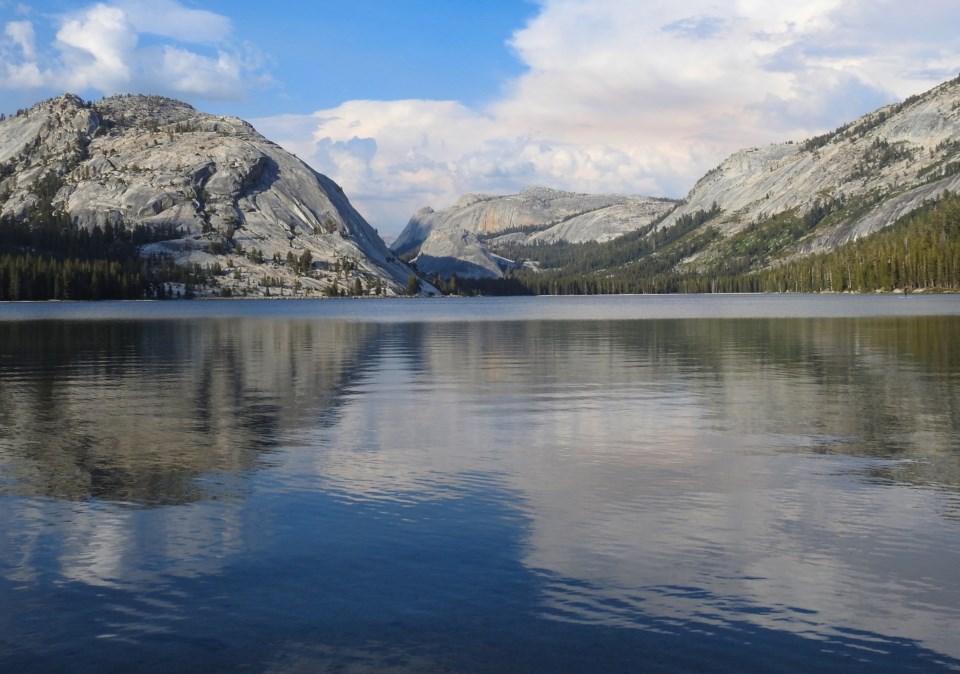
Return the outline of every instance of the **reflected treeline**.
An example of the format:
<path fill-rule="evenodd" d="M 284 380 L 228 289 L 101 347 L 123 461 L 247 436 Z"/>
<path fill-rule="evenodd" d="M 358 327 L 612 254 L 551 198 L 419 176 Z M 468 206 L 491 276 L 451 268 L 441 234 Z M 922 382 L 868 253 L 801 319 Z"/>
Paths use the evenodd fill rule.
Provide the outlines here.
<path fill-rule="evenodd" d="M 98 498 L 139 503 L 175 503 L 210 497 L 212 488 L 197 477 L 220 473 L 238 475 L 257 468 L 286 431 L 335 423 L 345 389 L 367 373 L 378 353 L 402 359 L 416 381 L 469 394 L 497 387 L 501 395 L 515 395 L 518 406 L 530 406 L 555 393 L 573 410 L 579 402 L 569 385 L 607 391 L 611 405 L 620 391 L 659 397 L 686 396 L 737 433 L 812 438 L 802 449 L 915 460 L 890 469 L 892 478 L 922 484 L 960 486 L 960 342 L 960 316 L 877 319 L 710 319 L 629 321 L 535 321 L 384 324 L 331 321 L 201 320 L 196 321 L 0 322 L 0 459 L 6 479 L 0 490 L 70 499 Z M 437 421 L 426 407 L 416 413 L 424 428 Z"/>
<path fill-rule="evenodd" d="M 700 319 L 680 320 L 418 324 L 403 327 L 411 367 L 440 382 L 450 380 L 466 390 L 507 384 L 521 399 L 524 393 L 541 394 L 552 385 L 588 386 L 645 390 L 650 395 L 690 395 L 730 431 L 797 438 L 797 447 L 807 450 L 889 458 L 916 459 L 891 469 L 896 478 L 919 484 L 960 486 L 960 341 L 960 316 L 839 319 Z"/>
<path fill-rule="evenodd" d="M 345 388 L 361 372 L 375 342 L 373 327 L 341 322 L 223 320 L 213 321 L 0 322 L 0 460 L 5 478 L 0 489 L 24 495 L 77 499 L 95 498 L 143 504 L 181 503 L 223 494 L 218 480 L 197 479 L 227 473 L 237 476 L 261 465 L 284 431 L 306 424 L 312 427 L 333 422 Z"/>
<path fill-rule="evenodd" d="M 409 384 L 402 400 L 373 396 L 369 415 L 352 406 L 334 432 L 335 448 L 318 468 L 330 483 L 360 499 L 427 498 L 465 483 L 469 476 L 495 475 L 515 498 L 525 541 L 524 566 L 558 579 L 541 588 L 546 615 L 601 625 L 631 625 L 644 613 L 685 621 L 698 614 L 745 621 L 775 629 L 833 636 L 849 630 L 922 639 L 936 651 L 956 653 L 942 616 L 952 615 L 956 573 L 948 561 L 957 546 L 950 517 L 960 480 L 959 354 L 948 343 L 960 329 L 959 318 L 894 318 L 890 319 L 704 319 L 617 321 L 514 321 L 384 326 L 393 369 L 373 371 L 371 383 L 386 387 L 399 378 Z M 370 456 L 358 461 L 362 444 L 353 440 L 361 422 L 374 425 Z"/>
<path fill-rule="evenodd" d="M 678 351 L 685 359 L 700 354 L 699 365 L 710 367 L 725 391 L 721 411 L 741 432 L 753 429 L 790 435 L 820 435 L 815 451 L 911 460 L 889 469 L 891 477 L 917 484 L 960 487 L 960 347 L 954 337 L 960 329 L 960 318 L 954 316 L 856 319 L 769 319 L 693 322 L 686 326 L 687 336 L 678 342 Z"/>

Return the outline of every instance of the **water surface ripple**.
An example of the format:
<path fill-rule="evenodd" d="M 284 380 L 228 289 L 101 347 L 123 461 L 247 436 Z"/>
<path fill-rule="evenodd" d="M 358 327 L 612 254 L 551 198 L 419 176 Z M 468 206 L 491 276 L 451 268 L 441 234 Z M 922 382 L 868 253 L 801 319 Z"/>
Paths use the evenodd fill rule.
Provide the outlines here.
<path fill-rule="evenodd" d="M 421 301 L 124 303 L 0 306 L 0 671 L 61 672 L 150 671 L 459 671 L 960 672 L 960 573 L 960 298 L 759 297 L 498 299 Z"/>

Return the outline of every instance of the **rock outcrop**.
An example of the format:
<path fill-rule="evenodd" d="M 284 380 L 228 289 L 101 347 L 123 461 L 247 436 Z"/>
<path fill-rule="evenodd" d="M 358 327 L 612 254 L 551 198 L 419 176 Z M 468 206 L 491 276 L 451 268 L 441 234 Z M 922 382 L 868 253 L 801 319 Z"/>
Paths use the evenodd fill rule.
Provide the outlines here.
<path fill-rule="evenodd" d="M 400 293 L 411 271 L 390 252 L 376 232 L 352 206 L 340 187 L 255 131 L 251 125 L 237 118 L 204 114 L 182 102 L 155 96 L 113 96 L 91 105 L 72 95 L 63 95 L 0 122 L 0 191 L 3 215 L 23 218 L 37 204 L 37 183 L 51 174 L 59 176 L 59 189 L 52 204 L 64 210 L 79 227 L 118 225 L 173 229 L 178 237 L 150 245 L 149 252 L 165 252 L 181 263 L 219 264 L 224 271 L 217 283 L 241 294 L 270 294 L 268 287 L 285 287 L 303 294 L 321 293 L 334 287 L 361 288 L 364 294 L 378 288 L 387 294 Z"/>
<path fill-rule="evenodd" d="M 639 196 L 578 194 L 539 187 L 529 187 L 518 194 L 502 196 L 475 194 L 464 195 L 450 208 L 439 211 L 427 207 L 418 211 L 391 247 L 399 255 L 419 254 L 412 261 L 421 271 L 442 276 L 500 277 L 503 269 L 516 265 L 490 252 L 485 242 L 495 243 L 497 234 L 508 236 L 515 242 L 567 242 L 605 241 L 648 225 L 675 205 L 673 201 Z"/>
<path fill-rule="evenodd" d="M 475 233 L 460 228 L 444 228 L 434 230 L 423 243 L 414 261 L 418 271 L 430 278 L 437 276 L 445 279 L 455 275 L 460 278 L 501 278 L 504 270 L 517 266 L 514 262 L 490 252 L 480 241 Z"/>
<path fill-rule="evenodd" d="M 658 226 L 666 229 L 684 216 L 709 210 L 714 203 L 724 212 L 709 223 L 727 236 L 776 215 L 792 210 L 801 215 L 809 212 L 819 204 L 845 207 L 848 217 L 832 219 L 798 243 L 794 253 L 803 254 L 827 250 L 882 229 L 927 201 L 950 191 L 960 190 L 960 77 L 898 104 L 887 106 L 843 126 L 833 132 L 798 143 L 789 143 L 738 151 L 701 179 L 690 192 L 685 201 Z"/>
<path fill-rule="evenodd" d="M 535 188 L 511 196 L 467 195 L 447 210 L 417 212 L 393 247 L 399 254 L 421 253 L 412 260 L 443 276 L 465 268 L 475 270 L 475 276 L 490 276 L 508 265 L 495 255 L 501 244 L 609 241 L 629 231 L 645 231 L 651 242 L 647 249 L 662 254 L 657 269 L 710 274 L 734 269 L 755 271 L 796 257 L 826 251 L 884 228 L 932 200 L 960 190 L 960 81 L 959 77 L 922 94 L 872 112 L 829 133 L 803 141 L 746 149 L 733 154 L 700 180 L 681 203 L 624 196 L 578 195 Z M 458 235 L 461 231 L 476 233 L 476 242 Z M 442 248 L 448 255 L 440 260 L 434 251 Z"/>

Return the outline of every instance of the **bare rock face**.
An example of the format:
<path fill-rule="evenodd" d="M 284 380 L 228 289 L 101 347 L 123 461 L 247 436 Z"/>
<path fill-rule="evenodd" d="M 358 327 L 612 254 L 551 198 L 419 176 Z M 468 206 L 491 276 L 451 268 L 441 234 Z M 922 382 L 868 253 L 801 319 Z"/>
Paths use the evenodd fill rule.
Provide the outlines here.
<path fill-rule="evenodd" d="M 638 196 L 577 194 L 540 187 L 530 187 L 515 195 L 500 196 L 473 194 L 463 195 L 451 208 L 440 211 L 425 207 L 416 213 L 391 247 L 398 255 L 420 250 L 414 264 L 421 270 L 447 277 L 455 273 L 459 276 L 502 276 L 502 270 L 514 264 L 489 252 L 481 239 L 500 234 L 521 242 L 567 242 L 605 241 L 648 225 L 675 205 L 672 201 Z M 463 233 L 478 235 L 468 241 Z"/>
<path fill-rule="evenodd" d="M 461 278 L 500 278 L 504 269 L 516 266 L 513 262 L 490 252 L 479 240 L 475 233 L 463 229 L 446 228 L 433 231 L 421 247 L 418 256 L 412 261 L 418 270 L 430 278 L 437 275 L 445 279 L 455 275 Z"/>
<path fill-rule="evenodd" d="M 706 225 L 720 234 L 677 264 L 678 268 L 708 273 L 727 264 L 730 255 L 741 256 L 758 240 L 756 232 L 768 223 L 785 228 L 782 236 L 768 236 L 755 259 L 746 259 L 747 269 L 780 262 L 791 257 L 826 251 L 884 228 L 931 200 L 960 191 L 960 81 L 960 77 L 898 104 L 887 106 L 853 121 L 832 132 L 801 142 L 791 142 L 736 152 L 702 178 L 681 203 L 625 196 L 580 195 L 533 187 L 513 196 L 465 195 L 453 207 L 440 211 L 425 209 L 416 213 L 393 247 L 400 255 L 418 251 L 428 259 L 431 271 L 445 275 L 437 256 L 422 253 L 443 245 L 450 274 L 456 259 L 483 275 L 493 273 L 493 267 L 483 262 L 500 243 L 608 241 L 630 231 L 649 229 L 651 235 L 682 223 L 688 233 Z M 478 241 L 452 244 L 463 231 L 475 233 Z"/>
<path fill-rule="evenodd" d="M 354 209 L 340 187 L 255 131 L 251 125 L 237 118 L 203 114 L 185 103 L 157 96 L 114 96 L 91 105 L 70 94 L 46 102 L 0 123 L 0 191 L 3 215 L 25 217 L 36 201 L 35 184 L 51 172 L 61 177 L 62 185 L 54 200 L 78 225 L 172 227 L 180 237 L 152 245 L 150 251 L 170 253 L 178 262 L 217 263 L 228 270 L 219 283 L 245 294 L 268 294 L 267 286 L 285 285 L 305 293 L 326 291 L 335 283 L 371 290 L 377 285 L 389 294 L 399 293 L 410 272 L 387 248 L 374 229 Z M 313 268 L 296 272 L 289 256 L 299 260 L 308 251 Z"/>
<path fill-rule="evenodd" d="M 641 197 L 628 197 L 629 201 L 621 204 L 616 204 L 574 216 L 546 229 L 530 235 L 526 240 L 531 243 L 541 242 L 548 243 L 563 241 L 571 243 L 582 243 L 590 241 L 604 242 L 614 239 L 624 234 L 643 228 L 662 216 L 677 204 L 670 200 Z"/>
<path fill-rule="evenodd" d="M 884 107 L 825 135 L 802 142 L 742 150 L 732 155 L 698 182 L 682 205 L 660 224 L 661 228 L 670 227 L 683 216 L 709 210 L 714 203 L 724 211 L 710 223 L 727 236 L 784 211 L 809 212 L 817 202 L 850 205 L 851 216 L 818 229 L 797 248 L 798 254 L 827 250 L 881 229 L 929 200 L 960 187 L 960 77 L 896 105 Z"/>

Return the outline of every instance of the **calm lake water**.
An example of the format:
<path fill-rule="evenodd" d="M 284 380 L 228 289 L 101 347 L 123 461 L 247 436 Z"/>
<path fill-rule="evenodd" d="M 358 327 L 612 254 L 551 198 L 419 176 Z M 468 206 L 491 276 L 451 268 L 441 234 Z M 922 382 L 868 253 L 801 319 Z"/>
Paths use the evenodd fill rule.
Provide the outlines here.
<path fill-rule="evenodd" d="M 925 672 L 960 671 L 960 297 L 666 297 L 197 302 L 0 305 L 0 671 L 8 672 L 502 672 Z"/>

